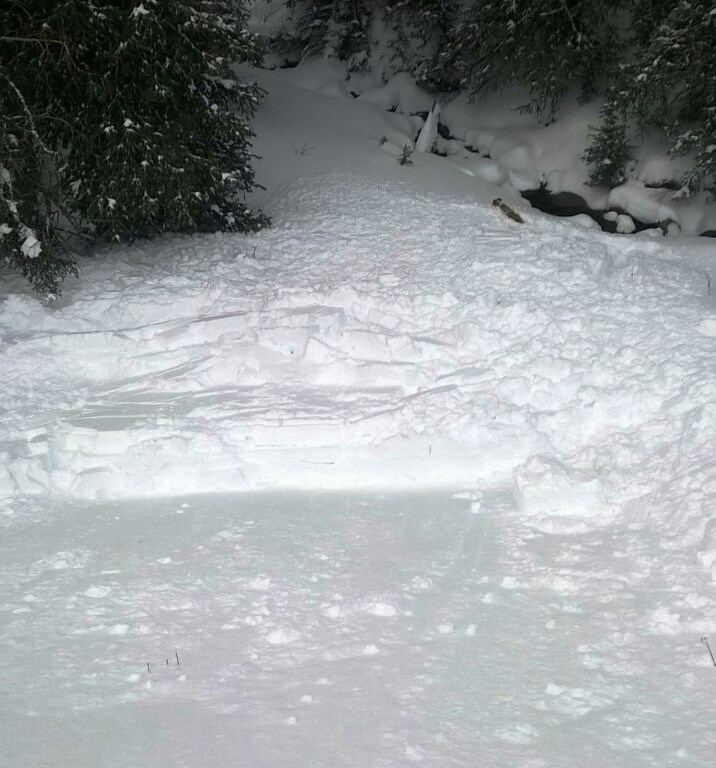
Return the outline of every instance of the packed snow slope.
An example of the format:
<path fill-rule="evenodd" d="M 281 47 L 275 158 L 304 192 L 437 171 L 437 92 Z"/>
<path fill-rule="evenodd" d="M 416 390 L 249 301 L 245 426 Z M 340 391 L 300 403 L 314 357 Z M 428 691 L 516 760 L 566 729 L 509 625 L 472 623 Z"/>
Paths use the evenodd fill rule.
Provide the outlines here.
<path fill-rule="evenodd" d="M 178 237 L 107 250 L 82 264 L 82 281 L 68 284 L 60 301 L 44 306 L 13 277 L 3 283 L 0 307 L 2 394 L 0 426 L 0 767 L 263 767 L 476 766 L 480 768 L 625 768 L 708 765 L 714 752 L 713 667 L 700 637 L 716 631 L 716 420 L 714 243 L 706 239 L 608 235 L 528 210 L 478 156 L 413 154 L 411 166 L 396 161 L 422 125 L 422 119 L 385 111 L 376 99 L 353 99 L 339 71 L 325 65 L 257 74 L 269 93 L 256 118 L 260 204 L 273 216 L 273 228 L 254 235 Z M 520 209 L 521 225 L 490 204 L 498 196 Z M 414 493 L 386 500 L 385 490 Z"/>

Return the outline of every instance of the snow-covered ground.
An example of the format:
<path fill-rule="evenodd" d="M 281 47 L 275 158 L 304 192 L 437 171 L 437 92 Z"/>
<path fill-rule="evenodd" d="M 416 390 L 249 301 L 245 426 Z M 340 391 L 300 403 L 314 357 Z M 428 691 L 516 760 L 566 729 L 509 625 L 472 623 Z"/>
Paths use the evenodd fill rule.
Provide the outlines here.
<path fill-rule="evenodd" d="M 385 109 L 378 95 L 354 99 L 337 69 L 325 65 L 258 74 L 269 93 L 256 118 L 260 204 L 273 216 L 274 227 L 260 234 L 179 237 L 110 250 L 89 261 L 58 303 L 45 307 L 13 278 L 4 284 L 0 314 L 3 391 L 0 432 L 0 766 L 396 766 L 416 762 L 437 766 L 704 766 L 713 758 L 713 667 L 701 638 L 716 630 L 716 412 L 714 242 L 708 239 L 608 235 L 528 210 L 506 177 L 491 174 L 483 157 L 413 153 L 411 166 L 396 162 L 423 120 Z M 490 203 L 499 196 L 519 209 L 526 223 L 515 223 Z"/>
<path fill-rule="evenodd" d="M 620 521 L 580 536 L 544 534 L 520 513 L 508 491 L 485 490 L 478 515 L 470 500 L 432 492 L 402 496 L 271 494 L 109 503 L 45 505 L 23 512 L 3 528 L 0 573 L 2 624 L 0 664 L 0 764 L 9 768 L 229 768 L 312 768 L 426 766 L 545 768 L 710 766 L 716 742 L 713 726 L 714 669 L 697 637 L 713 623 L 703 615 L 712 604 L 687 552 L 664 553 L 650 523 Z"/>

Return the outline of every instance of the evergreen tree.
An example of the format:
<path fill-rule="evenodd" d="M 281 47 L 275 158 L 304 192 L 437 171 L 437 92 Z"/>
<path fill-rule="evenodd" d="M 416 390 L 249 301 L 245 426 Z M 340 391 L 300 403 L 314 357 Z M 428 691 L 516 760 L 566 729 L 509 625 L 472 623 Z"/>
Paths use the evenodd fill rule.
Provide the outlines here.
<path fill-rule="evenodd" d="M 458 14 L 459 0 L 286 0 L 285 4 L 289 12 L 286 26 L 272 39 L 273 48 L 283 53 L 289 53 L 304 60 L 320 56 L 337 59 L 346 63 L 349 71 L 365 69 L 374 50 L 371 29 L 374 21 L 379 20 L 386 22 L 390 46 L 393 52 L 393 60 L 385 67 L 385 71 L 409 70 L 418 82 L 442 90 L 454 85 L 449 69 L 445 49 L 455 19 Z"/>
<path fill-rule="evenodd" d="M 530 91 L 533 100 L 521 107 L 528 111 L 547 112 L 550 119 L 554 118 L 560 100 L 572 84 L 579 84 L 584 98 L 593 93 L 609 69 L 617 48 L 619 39 L 615 18 L 629 0 L 491 0 L 472 4 L 457 27 L 451 57 L 461 76 L 462 83 L 475 98 L 511 85 L 525 85 Z"/>
<path fill-rule="evenodd" d="M 41 292 L 50 293 L 56 290 L 57 284 L 68 273 L 76 274 L 76 269 L 64 245 L 64 236 L 53 224 L 55 217 L 52 212 L 54 205 L 50 180 L 43 178 L 43 167 L 56 157 L 40 138 L 23 97 L 2 69 L 0 69 L 0 181 L 0 255 L 11 267 L 20 272 Z"/>
<path fill-rule="evenodd" d="M 246 207 L 241 197 L 255 185 L 249 145 L 252 134 L 248 124 L 262 91 L 253 83 L 243 82 L 232 73 L 232 62 L 261 60 L 258 41 L 246 32 L 244 3 L 233 0 L 148 0 L 119 3 L 85 0 L 34 0 L 30 4 L 10 1 L 0 10 L 0 107 L 3 115 L 0 162 L 4 168 L 3 201 L 0 205 L 0 228 L 11 229 L 0 242 L 3 255 L 22 270 L 40 290 L 53 290 L 73 263 L 61 250 L 67 233 L 111 240 L 130 240 L 168 231 L 255 230 L 267 221 Z M 37 243 L 27 240 L 29 230 Z"/>
<path fill-rule="evenodd" d="M 637 49 L 641 49 L 650 43 L 652 38 L 657 34 L 659 28 L 674 8 L 676 0 L 633 0 L 630 8 L 629 21 L 629 34 L 632 43 Z"/>
<path fill-rule="evenodd" d="M 319 56 L 338 59 L 347 63 L 349 70 L 358 70 L 364 68 L 370 55 L 369 29 L 371 17 L 369 2 L 365 0 L 287 0 L 286 5 L 289 10 L 288 25 L 274 42 L 274 47 L 284 51 L 292 51 L 303 60 Z"/>
<path fill-rule="evenodd" d="M 627 167 L 633 160 L 633 147 L 629 141 L 623 120 L 619 116 L 613 109 L 613 103 L 609 103 L 602 108 L 602 122 L 599 130 L 593 137 L 592 143 L 587 149 L 583 157 L 586 162 L 591 165 L 590 178 L 591 183 L 596 186 L 604 186 L 612 188 L 625 183 Z"/>
<path fill-rule="evenodd" d="M 686 195 L 694 190 L 714 186 L 716 178 L 716 57 L 713 50 L 716 37 L 716 10 L 712 0 L 677 0 L 651 37 L 641 32 L 637 44 L 641 41 L 632 60 L 622 65 L 617 81 L 608 93 L 602 110 L 603 124 L 593 135 L 593 142 L 586 156 L 594 165 L 591 176 L 594 183 L 612 183 L 617 177 L 605 178 L 602 169 L 607 165 L 621 164 L 621 175 L 629 157 L 612 155 L 610 148 L 620 141 L 625 146 L 628 131 L 632 130 L 639 134 L 655 128 L 661 129 L 667 138 L 669 149 L 673 155 L 689 155 L 693 157 L 692 171 L 682 181 L 681 193 Z"/>
<path fill-rule="evenodd" d="M 398 66 L 411 72 L 417 82 L 436 90 L 445 91 L 455 89 L 456 83 L 449 56 L 449 50 L 454 26 L 459 14 L 459 3 L 455 0 L 400 0 L 388 4 L 385 10 L 386 17 L 391 23 L 393 34 L 391 44 L 395 53 Z"/>

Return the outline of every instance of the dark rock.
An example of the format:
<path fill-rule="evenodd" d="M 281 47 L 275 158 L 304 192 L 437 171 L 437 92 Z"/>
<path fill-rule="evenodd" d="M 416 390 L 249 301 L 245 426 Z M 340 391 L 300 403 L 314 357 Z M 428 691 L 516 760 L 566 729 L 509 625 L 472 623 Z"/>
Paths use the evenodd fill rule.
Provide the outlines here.
<path fill-rule="evenodd" d="M 537 189 L 520 192 L 522 197 L 529 201 L 533 207 L 543 212 L 560 217 L 569 217 L 581 214 L 586 214 L 599 224 L 603 231 L 615 234 L 617 227 L 616 220 L 609 220 L 604 217 L 608 210 L 591 209 L 585 200 L 578 194 L 571 192 L 551 193 L 544 184 Z M 631 216 L 635 226 L 635 232 L 658 228 L 659 224 L 647 223 L 639 220 Z"/>
<path fill-rule="evenodd" d="M 437 132 L 443 139 L 448 140 L 454 140 L 455 138 L 451 133 L 449 129 L 446 125 L 441 122 L 438 122 Z"/>
<path fill-rule="evenodd" d="M 664 236 L 666 236 L 673 233 L 677 234 L 681 232 L 681 226 L 671 218 L 666 218 L 668 219 L 661 220 L 658 225 L 662 232 Z"/>

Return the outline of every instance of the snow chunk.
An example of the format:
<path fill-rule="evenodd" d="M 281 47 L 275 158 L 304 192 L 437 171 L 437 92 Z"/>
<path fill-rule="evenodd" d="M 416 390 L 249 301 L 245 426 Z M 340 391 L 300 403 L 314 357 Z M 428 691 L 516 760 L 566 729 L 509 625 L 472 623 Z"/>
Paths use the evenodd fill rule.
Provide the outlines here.
<path fill-rule="evenodd" d="M 670 635 L 677 634 L 680 630 L 681 618 L 679 614 L 674 612 L 667 606 L 662 605 L 650 613 L 651 614 L 649 623 L 652 631 L 656 634 L 665 634 Z"/>
<path fill-rule="evenodd" d="M 270 645 L 288 645 L 298 642 L 302 636 L 298 631 L 291 629 L 280 628 L 273 631 L 267 635 L 266 640 Z"/>
<path fill-rule="evenodd" d="M 416 747 L 408 745 L 405 749 L 405 754 L 407 759 L 411 762 L 423 762 L 425 758 L 424 752 L 420 749 Z"/>
<path fill-rule="evenodd" d="M 366 90 L 359 96 L 358 100 L 368 102 L 387 110 L 394 108 L 401 112 L 417 112 L 431 109 L 434 99 L 431 95 L 419 88 L 414 82 L 409 73 L 403 72 L 396 75 L 383 86 Z"/>
<path fill-rule="evenodd" d="M 707 317 L 702 320 L 698 328 L 700 333 L 706 336 L 712 337 L 716 337 L 716 317 Z"/>
<path fill-rule="evenodd" d="M 397 614 L 397 610 L 393 605 L 382 602 L 374 602 L 365 607 L 365 612 L 371 615 L 381 617 L 393 617 Z"/>
<path fill-rule="evenodd" d="M 143 3 L 141 3 L 133 9 L 129 17 L 135 18 L 139 18 L 140 16 L 144 16 L 149 15 L 150 12 L 145 7 Z"/>
<path fill-rule="evenodd" d="M 26 227 L 21 227 L 21 235 L 24 239 L 20 247 L 21 252 L 28 258 L 33 259 L 39 257 L 42 250 L 42 246 L 34 232 Z"/>
<path fill-rule="evenodd" d="M 634 232 L 636 228 L 635 224 L 632 218 L 625 214 L 619 214 L 616 219 L 616 229 L 617 233 L 630 234 Z"/>
<path fill-rule="evenodd" d="M 569 467 L 555 458 L 546 456 L 534 456 L 526 463 L 517 468 L 514 476 L 517 495 L 521 509 L 526 513 L 532 515 L 563 515 L 581 517 L 594 517 L 611 518 L 618 509 L 618 505 L 610 501 L 601 481 L 597 478 L 588 478 L 582 473 Z"/>
<path fill-rule="evenodd" d="M 84 594 L 88 597 L 95 599 L 100 599 L 105 597 L 112 591 L 110 587 L 104 586 L 94 586 L 87 589 Z"/>

